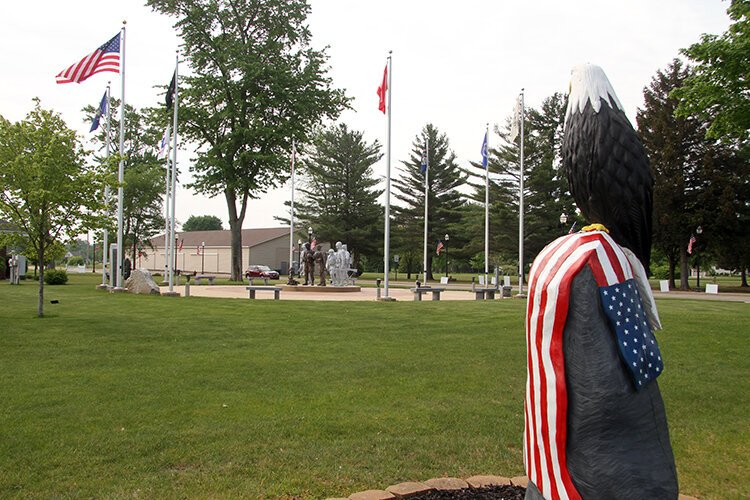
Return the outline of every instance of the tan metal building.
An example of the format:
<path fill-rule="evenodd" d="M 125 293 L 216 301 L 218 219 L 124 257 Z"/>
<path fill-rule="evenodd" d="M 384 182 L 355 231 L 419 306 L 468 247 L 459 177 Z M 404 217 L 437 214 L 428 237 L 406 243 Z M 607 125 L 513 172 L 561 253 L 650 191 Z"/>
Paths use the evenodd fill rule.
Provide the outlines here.
<path fill-rule="evenodd" d="M 229 275 L 231 259 L 231 235 L 229 230 L 208 231 L 177 232 L 177 245 L 176 268 L 184 272 L 195 272 L 199 274 L 210 274 Z M 285 275 L 289 267 L 289 227 L 277 227 L 279 228 L 242 229 L 242 270 L 246 269 L 248 265 L 265 265 L 280 272 Z M 164 273 L 166 266 L 164 240 L 164 234 L 151 239 L 152 248 L 146 247 L 136 264 L 137 268 L 145 268 L 156 273 Z"/>

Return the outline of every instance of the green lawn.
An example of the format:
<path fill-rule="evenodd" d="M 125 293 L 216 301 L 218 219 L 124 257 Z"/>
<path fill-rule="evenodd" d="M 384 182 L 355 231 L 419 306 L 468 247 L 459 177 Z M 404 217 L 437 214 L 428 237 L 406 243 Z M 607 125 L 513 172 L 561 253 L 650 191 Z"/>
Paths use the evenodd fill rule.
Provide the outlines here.
<path fill-rule="evenodd" d="M 94 290 L 97 276 L 73 276 L 69 285 L 47 288 L 47 317 L 36 319 L 36 284 L 27 281 L 17 288 L 0 281 L 0 497 L 187 497 L 318 498 L 442 475 L 522 474 L 522 409 L 525 380 L 525 351 L 522 301 L 356 303 L 234 300 L 114 295 Z M 748 304 L 673 300 L 659 302 L 665 331 L 659 336 L 667 367 L 660 382 L 667 407 L 682 492 L 705 498 L 750 498 L 750 454 Z"/>

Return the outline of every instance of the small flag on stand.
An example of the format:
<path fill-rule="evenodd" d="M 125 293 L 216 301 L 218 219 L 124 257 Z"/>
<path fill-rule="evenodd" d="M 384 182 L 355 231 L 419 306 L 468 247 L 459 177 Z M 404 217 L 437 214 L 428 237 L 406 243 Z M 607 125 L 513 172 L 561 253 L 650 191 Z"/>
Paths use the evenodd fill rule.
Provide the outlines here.
<path fill-rule="evenodd" d="M 377 94 L 379 98 L 379 110 L 385 114 L 386 112 L 386 98 L 388 86 L 387 80 L 388 66 L 386 65 L 384 70 L 383 79 L 381 85 L 378 87 Z"/>
<path fill-rule="evenodd" d="M 93 132 L 98 129 L 100 122 L 101 117 L 106 114 L 107 110 L 107 94 L 106 90 L 101 100 L 100 105 L 96 112 L 91 125 L 90 132 Z"/>
<path fill-rule="evenodd" d="M 80 83 L 84 81 L 94 74 L 102 72 L 120 72 L 120 32 L 111 39 L 93 52 L 74 64 L 60 72 L 56 77 L 56 83 L 60 84 L 69 83 Z"/>
<path fill-rule="evenodd" d="M 441 241 L 440 240 L 437 246 L 437 250 L 436 251 L 437 255 L 440 255 L 441 252 L 444 247 L 444 243 Z"/>

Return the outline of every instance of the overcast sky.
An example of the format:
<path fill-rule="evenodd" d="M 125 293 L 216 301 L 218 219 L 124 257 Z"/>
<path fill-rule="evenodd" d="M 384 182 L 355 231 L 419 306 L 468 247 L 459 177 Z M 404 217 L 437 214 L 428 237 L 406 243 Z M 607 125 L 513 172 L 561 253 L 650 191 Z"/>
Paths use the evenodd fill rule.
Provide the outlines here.
<path fill-rule="evenodd" d="M 335 85 L 354 98 L 353 107 L 340 118 L 352 128 L 363 131 L 368 142 L 377 139 L 385 146 L 385 117 L 377 108 L 377 91 L 389 49 L 393 51 L 392 118 L 392 177 L 398 177 L 401 160 L 407 159 L 413 139 L 428 121 L 446 133 L 461 165 L 478 160 L 485 124 L 504 123 L 523 87 L 527 106 L 537 106 L 553 92 L 566 92 L 571 67 L 586 61 L 604 68 L 632 122 L 642 102 L 642 91 L 658 69 L 664 68 L 683 48 L 697 41 L 702 33 L 722 33 L 729 24 L 726 0 L 580 0 L 464 0 L 460 2 L 417 0 L 382 0 L 367 2 L 352 0 L 311 0 L 312 11 L 309 21 L 315 47 L 329 46 L 331 74 Z M 88 138 L 89 123 L 83 123 L 82 106 L 98 104 L 108 80 L 112 80 L 113 96 L 120 96 L 120 75 L 101 73 L 80 84 L 56 85 L 54 76 L 115 35 L 127 19 L 126 62 L 126 102 L 137 107 L 155 106 L 161 99 L 155 86 L 169 83 L 179 39 L 172 27 L 174 20 L 151 12 L 140 0 L 41 0 L 5 2 L 0 20 L 0 67 L 2 71 L 0 114 L 12 121 L 21 120 L 32 107 L 32 97 L 40 96 L 43 106 L 61 112 L 69 126 Z M 284 213 L 283 202 L 291 196 L 288 184 L 251 202 L 244 224 L 246 228 L 279 226 L 272 216 Z M 224 198 L 207 199 L 180 188 L 177 198 L 177 220 L 184 221 L 191 215 L 215 214 L 227 224 L 227 210 Z M 184 173 L 192 151 L 180 151 L 177 158 Z M 385 179 L 385 159 L 375 166 L 376 175 Z"/>

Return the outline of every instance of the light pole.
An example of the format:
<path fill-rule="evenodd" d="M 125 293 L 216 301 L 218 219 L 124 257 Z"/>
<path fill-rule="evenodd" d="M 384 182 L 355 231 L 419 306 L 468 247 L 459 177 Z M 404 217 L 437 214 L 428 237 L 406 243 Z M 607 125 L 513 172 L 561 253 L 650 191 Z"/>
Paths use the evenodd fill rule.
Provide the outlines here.
<path fill-rule="evenodd" d="M 560 225 L 564 228 L 567 222 L 568 218 L 568 217 L 564 211 L 560 216 L 559 219 Z"/>
<path fill-rule="evenodd" d="M 301 250 L 302 240 L 298 238 L 298 257 L 297 274 L 299 278 L 301 275 Z"/>
<path fill-rule="evenodd" d="M 445 261 L 445 276 L 447 279 L 448 275 L 448 250 L 449 234 L 446 233 L 444 236 Z"/>
<path fill-rule="evenodd" d="M 204 274 L 205 253 L 205 241 L 203 241 L 201 245 L 201 258 L 202 256 L 201 274 Z"/>
<path fill-rule="evenodd" d="M 696 240 L 696 255 L 697 277 L 697 289 L 700 290 L 700 265 L 699 250 L 697 244 L 697 237 Z M 696 234 L 700 237 L 703 231 L 702 226 L 698 226 L 696 229 Z"/>
<path fill-rule="evenodd" d="M 174 269 L 176 273 L 176 271 L 178 267 L 177 265 L 178 259 L 178 238 L 179 238 L 177 233 L 175 233 L 175 237 L 174 256 Z"/>
<path fill-rule="evenodd" d="M 309 226 L 307 231 L 308 235 L 308 243 L 312 243 L 312 239 L 313 229 L 311 226 Z"/>

